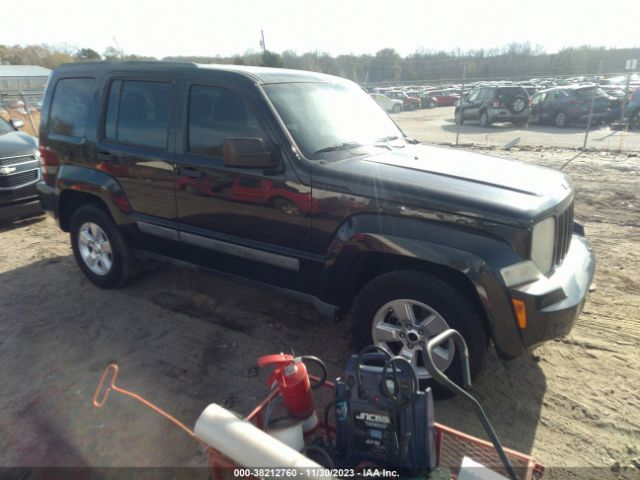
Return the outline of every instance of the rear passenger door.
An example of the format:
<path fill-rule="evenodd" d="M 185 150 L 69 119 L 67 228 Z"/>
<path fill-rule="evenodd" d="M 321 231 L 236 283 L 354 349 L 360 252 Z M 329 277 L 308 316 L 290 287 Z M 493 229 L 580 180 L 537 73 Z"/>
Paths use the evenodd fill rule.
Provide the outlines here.
<path fill-rule="evenodd" d="M 175 139 L 173 133 L 172 114 L 174 107 L 174 80 L 170 78 L 144 77 L 146 76 L 124 77 L 114 76 L 108 80 L 105 90 L 104 101 L 104 124 L 98 136 L 95 162 L 98 169 L 115 177 L 124 190 L 134 213 L 142 217 L 158 217 L 166 219 L 174 219 L 176 215 L 174 177 L 174 155 Z"/>

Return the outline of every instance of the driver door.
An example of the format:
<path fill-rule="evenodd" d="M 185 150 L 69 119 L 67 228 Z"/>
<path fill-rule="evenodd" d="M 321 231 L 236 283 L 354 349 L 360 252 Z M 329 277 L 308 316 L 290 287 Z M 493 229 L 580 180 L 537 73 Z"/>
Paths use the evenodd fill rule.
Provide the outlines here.
<path fill-rule="evenodd" d="M 297 290 L 301 288 L 305 260 L 310 258 L 311 190 L 300 182 L 280 156 L 277 148 L 252 105 L 240 92 L 223 86 L 202 84 L 188 84 L 184 93 L 187 109 L 180 153 L 176 157 L 176 196 L 177 214 L 182 242 L 192 247 L 190 261 L 194 263 L 208 263 L 216 269 Z M 226 138 L 261 138 L 275 161 L 275 165 L 265 168 L 251 168 L 224 165 L 223 143 Z"/>

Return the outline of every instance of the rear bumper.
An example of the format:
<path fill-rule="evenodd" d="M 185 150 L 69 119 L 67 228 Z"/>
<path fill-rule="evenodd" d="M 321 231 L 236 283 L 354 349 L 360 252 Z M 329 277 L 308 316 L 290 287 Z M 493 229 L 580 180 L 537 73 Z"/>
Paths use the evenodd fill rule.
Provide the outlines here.
<path fill-rule="evenodd" d="M 513 121 L 524 121 L 528 119 L 531 113 L 531 109 L 527 107 L 521 112 L 517 114 L 512 113 L 509 109 L 505 108 L 491 109 L 488 110 L 490 122 Z"/>
<path fill-rule="evenodd" d="M 530 350 L 546 341 L 564 336 L 570 332 L 582 310 L 591 283 L 595 272 L 595 257 L 590 244 L 585 237 L 574 234 L 572 239 L 571 246 L 562 264 L 551 277 L 542 279 L 528 284 L 509 289 L 511 298 L 524 301 L 526 307 L 527 321 L 527 327 L 520 329 L 521 339 L 525 350 Z"/>
<path fill-rule="evenodd" d="M 50 215 L 55 218 L 57 218 L 57 205 L 55 192 L 55 188 L 50 186 L 43 182 L 39 182 L 36 186 L 38 193 L 39 203 L 42 209 L 46 211 Z"/>

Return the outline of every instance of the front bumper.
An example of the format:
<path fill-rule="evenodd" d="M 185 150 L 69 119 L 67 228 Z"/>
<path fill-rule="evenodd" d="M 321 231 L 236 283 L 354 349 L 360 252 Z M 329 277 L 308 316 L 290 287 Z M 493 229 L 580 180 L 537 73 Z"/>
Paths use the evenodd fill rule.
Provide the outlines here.
<path fill-rule="evenodd" d="M 40 213 L 42 210 L 40 204 L 37 198 L 33 197 L 32 198 L 20 201 L 0 204 L 0 222 L 3 222 Z"/>
<path fill-rule="evenodd" d="M 571 246 L 563 262 L 550 277 L 508 289 L 512 299 L 522 300 L 526 305 L 527 327 L 519 330 L 525 350 L 530 350 L 546 341 L 567 335 L 571 330 L 582 310 L 591 283 L 595 272 L 595 257 L 590 244 L 585 237 L 574 234 L 571 242 Z"/>

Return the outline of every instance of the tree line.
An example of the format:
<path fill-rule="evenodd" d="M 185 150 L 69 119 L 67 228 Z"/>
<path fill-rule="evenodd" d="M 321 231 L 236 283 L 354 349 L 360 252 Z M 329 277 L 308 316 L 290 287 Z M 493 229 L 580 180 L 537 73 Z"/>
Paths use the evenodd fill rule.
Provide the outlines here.
<path fill-rule="evenodd" d="M 491 49 L 442 51 L 420 50 L 404 57 L 391 48 L 385 48 L 374 54 L 353 54 L 332 56 L 328 53 L 315 51 L 299 54 L 291 49 L 280 53 L 268 51 L 248 51 L 241 55 L 225 56 L 186 56 L 166 57 L 161 60 L 268 66 L 308 70 L 342 76 L 363 84 L 402 84 L 433 82 L 459 82 L 464 68 L 468 79 L 480 79 L 551 77 L 623 72 L 626 59 L 640 58 L 640 48 L 611 48 L 587 46 L 565 48 L 556 53 L 546 53 L 541 46 L 532 46 L 527 43 L 512 43 L 501 48 Z M 12 46 L 0 45 L 0 62 L 12 64 L 28 64 L 54 68 L 61 63 L 100 60 L 157 60 L 152 57 L 128 54 L 115 47 L 109 47 L 101 54 L 90 48 L 55 47 L 44 45 Z"/>

